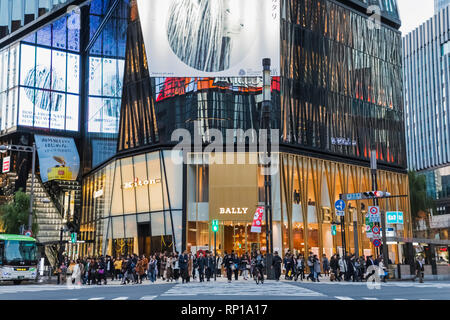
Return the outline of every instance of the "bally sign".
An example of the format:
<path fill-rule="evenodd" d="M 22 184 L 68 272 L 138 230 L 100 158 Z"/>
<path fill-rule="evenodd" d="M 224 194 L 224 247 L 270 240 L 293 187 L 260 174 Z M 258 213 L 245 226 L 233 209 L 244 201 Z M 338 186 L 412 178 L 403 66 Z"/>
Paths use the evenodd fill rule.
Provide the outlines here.
<path fill-rule="evenodd" d="M 244 215 L 247 213 L 248 209 L 249 208 L 220 208 L 220 213 L 221 215 L 225 214 L 240 215 Z"/>
<path fill-rule="evenodd" d="M 137 178 L 132 182 L 127 182 L 122 185 L 123 189 L 128 189 L 141 187 L 161 183 L 161 179 L 157 179 L 143 180 L 143 181 Z"/>

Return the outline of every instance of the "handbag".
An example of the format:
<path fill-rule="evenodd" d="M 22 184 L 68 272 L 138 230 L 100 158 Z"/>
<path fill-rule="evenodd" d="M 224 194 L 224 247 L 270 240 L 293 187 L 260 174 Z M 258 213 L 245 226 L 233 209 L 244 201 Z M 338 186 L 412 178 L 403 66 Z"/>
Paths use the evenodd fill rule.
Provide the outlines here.
<path fill-rule="evenodd" d="M 236 268 L 235 264 L 232 264 L 231 266 L 231 270 L 234 271 Z"/>
<path fill-rule="evenodd" d="M 104 269 L 99 269 L 98 272 L 99 274 L 103 275 L 104 273 Z"/>

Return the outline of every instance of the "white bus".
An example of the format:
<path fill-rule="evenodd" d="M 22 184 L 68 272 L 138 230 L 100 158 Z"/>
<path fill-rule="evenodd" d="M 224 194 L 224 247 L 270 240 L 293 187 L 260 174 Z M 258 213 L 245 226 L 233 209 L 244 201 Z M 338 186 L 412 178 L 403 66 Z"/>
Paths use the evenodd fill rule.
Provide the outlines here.
<path fill-rule="evenodd" d="M 34 238 L 22 235 L 18 235 L 0 234 L 0 281 L 12 281 L 16 284 L 20 284 L 23 280 L 36 280 L 37 276 L 37 263 L 38 263 L 36 255 L 36 241 Z"/>

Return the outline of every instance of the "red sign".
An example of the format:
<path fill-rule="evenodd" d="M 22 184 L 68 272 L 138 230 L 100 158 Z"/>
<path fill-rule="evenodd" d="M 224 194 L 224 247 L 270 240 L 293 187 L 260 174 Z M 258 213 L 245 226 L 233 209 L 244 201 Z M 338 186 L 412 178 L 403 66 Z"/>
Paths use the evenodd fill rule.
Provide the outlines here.
<path fill-rule="evenodd" d="M 3 168 L 2 173 L 6 173 L 10 172 L 10 158 L 9 156 L 4 158 L 3 159 Z"/>
<path fill-rule="evenodd" d="M 264 210 L 264 207 L 258 207 L 256 210 L 253 221 L 251 229 L 251 232 L 260 233 L 261 233 L 262 219 L 263 214 Z"/>
<path fill-rule="evenodd" d="M 374 239 L 373 241 L 373 245 L 376 247 L 380 247 L 381 245 L 381 241 L 378 239 Z"/>
<path fill-rule="evenodd" d="M 372 229 L 372 232 L 375 234 L 379 234 L 380 232 L 380 228 L 378 226 L 374 226 Z"/>

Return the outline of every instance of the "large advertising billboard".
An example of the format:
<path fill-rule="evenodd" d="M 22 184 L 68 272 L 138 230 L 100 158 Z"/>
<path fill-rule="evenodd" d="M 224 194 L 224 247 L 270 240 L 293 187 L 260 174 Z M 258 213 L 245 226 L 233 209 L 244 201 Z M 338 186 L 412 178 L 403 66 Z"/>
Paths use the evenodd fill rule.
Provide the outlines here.
<path fill-rule="evenodd" d="M 19 111 L 18 124 L 22 126 L 28 126 L 38 128 L 74 131 L 78 131 L 79 99 L 79 55 L 45 48 L 37 47 L 33 45 L 21 44 L 21 64 L 20 79 L 19 102 Z"/>
<path fill-rule="evenodd" d="M 54 136 L 35 135 L 36 144 L 39 160 L 41 178 L 44 183 L 53 180 L 76 180 L 80 167 L 80 158 L 73 138 L 58 137 Z"/>
<path fill-rule="evenodd" d="M 137 0 L 151 77 L 249 77 L 262 75 L 262 59 L 271 58 L 273 76 L 279 76 L 280 70 L 280 0 L 147 0 Z"/>

